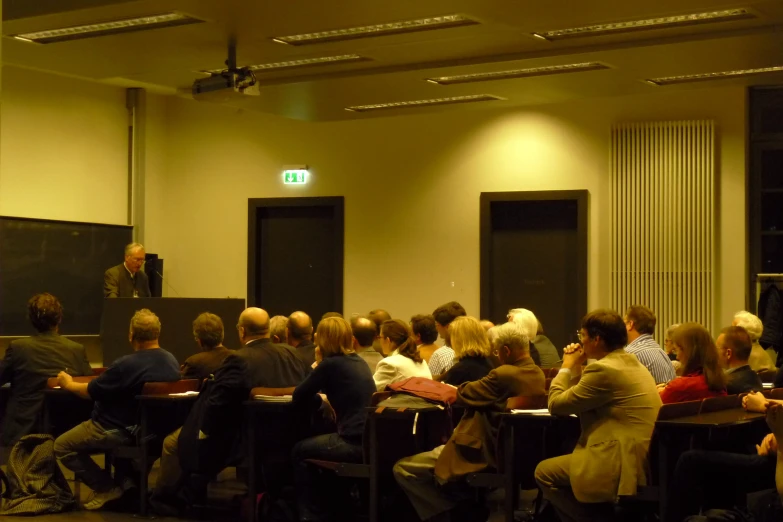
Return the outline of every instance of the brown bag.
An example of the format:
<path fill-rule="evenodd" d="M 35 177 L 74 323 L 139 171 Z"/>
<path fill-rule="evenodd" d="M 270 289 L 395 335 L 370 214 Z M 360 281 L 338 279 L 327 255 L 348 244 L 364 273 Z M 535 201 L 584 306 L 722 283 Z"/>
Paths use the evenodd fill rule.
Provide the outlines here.
<path fill-rule="evenodd" d="M 486 413 L 478 411 L 469 411 L 465 414 L 441 452 L 435 466 L 435 475 L 443 482 L 458 480 L 466 475 L 483 471 L 487 469 L 496 467 L 495 447 Z"/>
<path fill-rule="evenodd" d="M 413 377 L 387 385 L 387 388 L 396 393 L 403 393 L 416 396 L 425 399 L 430 402 L 447 406 L 452 404 L 456 401 L 457 391 L 455 387 L 426 378 L 418 377 Z"/>

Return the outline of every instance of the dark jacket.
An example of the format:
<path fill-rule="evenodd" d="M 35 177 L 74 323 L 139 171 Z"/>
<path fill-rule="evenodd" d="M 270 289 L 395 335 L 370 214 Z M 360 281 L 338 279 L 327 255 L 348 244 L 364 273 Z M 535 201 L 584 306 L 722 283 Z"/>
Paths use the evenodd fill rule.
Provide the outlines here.
<path fill-rule="evenodd" d="M 248 400 L 251 389 L 257 387 L 283 388 L 296 387 L 312 371 L 291 346 L 273 343 L 267 338 L 252 341 L 226 358 L 223 364 L 207 382 L 186 421 L 179 436 L 179 452 L 180 464 L 184 470 L 211 473 L 220 471 L 239 453 L 244 415 L 243 402 Z M 206 438 L 199 439 L 199 431 L 205 434 Z"/>
<path fill-rule="evenodd" d="M 134 297 L 134 288 L 138 293 L 138 297 L 151 297 L 149 285 L 148 276 L 140 270 L 132 277 L 126 267 L 122 263 L 105 271 L 104 276 L 104 298 L 126 297 L 130 298 Z"/>
<path fill-rule="evenodd" d="M 497 413 L 505 412 L 507 400 L 512 397 L 521 396 L 545 396 L 545 378 L 543 373 L 530 357 L 526 357 L 513 364 L 502 365 L 494 369 L 483 379 L 462 384 L 458 390 L 456 404 L 467 407 L 466 411 L 440 455 L 436 463 L 435 472 L 440 479 L 446 481 L 457 479 L 467 474 L 480 471 L 489 467 L 496 467 L 496 448 L 497 432 L 500 419 Z"/>
<path fill-rule="evenodd" d="M 306 341 L 294 348 L 299 355 L 302 360 L 311 368 L 315 360 L 315 344 L 310 341 Z"/>
<path fill-rule="evenodd" d="M 181 367 L 182 379 L 195 379 L 202 380 L 208 377 L 217 371 L 227 357 L 233 352 L 222 345 L 217 347 L 195 354 L 187 358 Z"/>
<path fill-rule="evenodd" d="M 540 335 L 535 337 L 532 341 L 538 351 L 540 359 L 540 364 L 541 368 L 552 368 L 560 365 L 562 357 L 562 349 L 558 350 L 554 345 L 549 338 L 543 335 Z"/>
<path fill-rule="evenodd" d="M 776 285 L 772 284 L 762 293 L 759 299 L 759 316 L 763 324 L 763 331 L 759 342 L 762 346 L 767 347 L 771 345 L 776 347 L 779 351 L 783 344 L 783 299 L 780 291 Z"/>
<path fill-rule="evenodd" d="M 751 369 L 749 365 L 738 367 L 730 373 L 726 374 L 727 380 L 727 394 L 733 395 L 755 391 L 763 391 L 763 386 L 761 380 L 757 373 Z"/>
<path fill-rule="evenodd" d="M 48 377 L 55 377 L 61 371 L 67 370 L 73 375 L 92 375 L 92 370 L 86 356 L 85 350 L 81 345 L 52 332 L 50 332 L 12 341 L 7 348 L 4 359 L 0 364 L 0 385 L 11 383 L 11 394 L 4 417 L 1 441 L 3 445 L 10 445 L 25 435 L 42 431 L 39 420 L 44 398 L 44 391 Z"/>
<path fill-rule="evenodd" d="M 480 357 L 464 357 L 456 362 L 446 373 L 441 382 L 454 386 L 458 386 L 464 383 L 472 381 L 477 381 L 487 376 L 494 367 L 493 363 L 487 358 L 478 356 Z"/>

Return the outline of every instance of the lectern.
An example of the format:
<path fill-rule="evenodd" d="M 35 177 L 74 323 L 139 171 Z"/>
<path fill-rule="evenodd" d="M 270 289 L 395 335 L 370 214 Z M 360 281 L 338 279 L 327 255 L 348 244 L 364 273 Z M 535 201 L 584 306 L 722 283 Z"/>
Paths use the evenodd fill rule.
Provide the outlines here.
<path fill-rule="evenodd" d="M 238 331 L 235 327 L 240 314 L 245 308 L 245 299 L 192 298 L 104 298 L 100 332 L 104 366 L 108 366 L 116 359 L 132 352 L 129 337 L 130 320 L 136 311 L 146 308 L 155 313 L 161 322 L 160 346 L 173 354 L 180 363 L 200 350 L 192 334 L 192 323 L 201 312 L 210 312 L 221 317 L 224 324 L 225 334 L 224 346 L 235 349 L 239 347 Z"/>

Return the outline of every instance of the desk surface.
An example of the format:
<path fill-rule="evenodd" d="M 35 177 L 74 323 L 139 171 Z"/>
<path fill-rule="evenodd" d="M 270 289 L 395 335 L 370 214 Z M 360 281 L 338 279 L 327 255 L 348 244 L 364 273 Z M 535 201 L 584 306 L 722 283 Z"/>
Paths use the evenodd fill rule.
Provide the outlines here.
<path fill-rule="evenodd" d="M 701 428 L 725 427 L 746 424 L 753 422 L 763 421 L 765 418 L 765 414 L 748 412 L 740 408 L 724 410 L 665 420 L 660 420 L 656 422 L 656 428 Z"/>

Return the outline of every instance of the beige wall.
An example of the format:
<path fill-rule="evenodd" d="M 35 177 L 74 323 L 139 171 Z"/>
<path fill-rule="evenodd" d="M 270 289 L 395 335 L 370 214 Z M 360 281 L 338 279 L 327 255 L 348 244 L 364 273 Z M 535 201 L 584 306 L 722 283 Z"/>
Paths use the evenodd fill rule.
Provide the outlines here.
<path fill-rule="evenodd" d="M 124 89 L 112 87 L 11 67 L 2 67 L 2 113 L 0 153 L 0 214 L 27 217 L 119 224 L 127 223 L 127 118 Z"/>
<path fill-rule="evenodd" d="M 563 105 L 511 110 L 459 111 L 348 122 L 309 124 L 179 99 L 168 99 L 165 119 L 158 124 L 167 127 L 165 160 L 153 183 L 161 188 L 165 198 L 153 197 L 148 204 L 147 237 L 155 238 L 151 248 L 164 256 L 168 281 L 182 296 L 246 296 L 247 197 L 346 196 L 345 255 L 345 313 L 362 312 L 383 306 L 399 317 L 430 311 L 447 300 L 460 300 L 471 314 L 479 314 L 479 194 L 484 191 L 583 189 L 590 190 L 589 307 L 610 306 L 610 229 L 608 169 L 610 126 L 621 121 L 710 118 L 717 121 L 720 141 L 719 261 L 717 315 L 724 324 L 735 310 L 744 307 L 745 256 L 736 254 L 736 245 L 745 245 L 745 90 L 740 87 L 671 92 L 660 89 L 647 96 L 588 100 Z M 305 187 L 285 187 L 280 178 L 282 165 L 309 164 L 313 181 Z"/>

